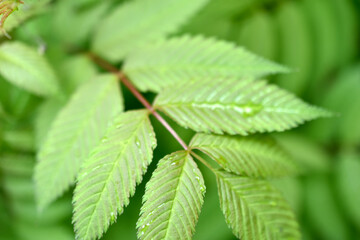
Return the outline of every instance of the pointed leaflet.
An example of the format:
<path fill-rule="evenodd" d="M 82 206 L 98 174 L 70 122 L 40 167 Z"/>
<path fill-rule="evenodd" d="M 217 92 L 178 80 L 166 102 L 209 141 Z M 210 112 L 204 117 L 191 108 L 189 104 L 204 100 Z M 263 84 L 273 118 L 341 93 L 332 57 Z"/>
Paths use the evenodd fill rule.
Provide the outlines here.
<path fill-rule="evenodd" d="M 290 157 L 277 145 L 275 141 L 270 138 L 227 136 L 222 136 L 202 134 L 195 135 L 190 144 L 192 148 L 198 149 L 206 153 L 219 163 L 227 171 L 240 175 L 244 175 L 252 177 L 277 177 L 289 175 L 296 173 L 296 166 Z"/>
<path fill-rule="evenodd" d="M 157 168 L 154 172 L 151 179 L 147 184 L 145 194 L 143 199 L 144 203 L 141 209 L 141 215 L 137 223 L 139 239 L 191 239 L 203 202 L 203 197 L 205 188 L 202 175 L 189 153 L 184 151 L 179 151 L 165 157 L 159 161 Z"/>
<path fill-rule="evenodd" d="M 122 59 L 130 52 L 147 42 L 156 40 L 162 38 L 168 34 L 173 32 L 204 5 L 209 1 L 207 0 L 133 0 L 118 7 L 107 17 L 101 21 L 98 27 L 93 44 L 93 50 L 100 55 L 111 61 L 117 61 Z"/>
<path fill-rule="evenodd" d="M 246 135 L 250 133 L 260 132 L 281 131 L 295 127 L 305 121 L 314 119 L 320 117 L 330 115 L 327 111 L 311 106 L 284 90 L 280 89 L 276 86 L 267 84 L 266 81 L 247 79 L 236 80 L 234 79 L 206 79 L 193 82 L 186 82 L 166 89 L 160 93 L 155 101 L 155 107 L 168 115 L 181 125 L 187 128 L 202 132 L 211 132 L 219 134 L 225 133 Z"/>
<path fill-rule="evenodd" d="M 14 42 L 10 43 L 5 43 L 0 46 L 0 74 L 8 81 L 36 95 L 47 96 L 56 94 L 59 90 L 57 79 L 51 67 L 46 60 L 44 56 L 40 55 L 36 50 L 19 42 Z"/>
<path fill-rule="evenodd" d="M 170 85 L 175 85 L 185 81 L 192 81 L 205 78 L 242 77 L 251 76 L 258 77 L 273 73 L 288 72 L 288 69 L 275 63 L 261 58 L 231 43 L 203 37 L 199 36 L 194 37 L 188 36 L 184 36 L 167 40 L 158 41 L 153 44 L 149 44 L 130 54 L 126 60 L 124 71 L 139 89 L 143 91 L 151 90 L 157 92 Z"/>
<path fill-rule="evenodd" d="M 35 179 L 38 202 L 40 209 L 45 207 L 64 192 L 73 182 L 84 159 L 88 157 L 89 152 L 93 149 L 103 136 L 109 123 L 115 115 L 122 111 L 123 107 L 118 84 L 116 77 L 109 75 L 105 75 L 94 79 L 88 82 L 80 88 L 73 96 L 69 102 L 58 114 L 38 154 L 38 163 L 35 170 Z"/>
<path fill-rule="evenodd" d="M 300 234 L 296 220 L 288 205 L 279 192 L 267 182 L 263 180 L 259 180 L 247 177 L 233 175 L 224 171 L 216 171 L 221 208 L 225 216 L 227 223 L 231 228 L 236 237 L 245 240 L 250 240 L 257 239 L 268 240 L 272 239 L 276 240 L 281 239 L 300 239 Z"/>
<path fill-rule="evenodd" d="M 130 196 L 134 195 L 136 184 L 141 182 L 144 173 L 152 160 L 153 150 L 156 146 L 156 139 L 146 110 L 126 112 L 118 116 L 114 122 L 108 129 L 102 141 L 94 150 L 85 162 L 79 175 L 74 197 L 74 216 L 73 221 L 75 225 L 76 234 L 79 239 L 91 239 L 100 238 L 104 232 L 108 229 L 109 225 L 116 220 L 118 213 L 122 214 L 124 206 L 128 205 Z"/>

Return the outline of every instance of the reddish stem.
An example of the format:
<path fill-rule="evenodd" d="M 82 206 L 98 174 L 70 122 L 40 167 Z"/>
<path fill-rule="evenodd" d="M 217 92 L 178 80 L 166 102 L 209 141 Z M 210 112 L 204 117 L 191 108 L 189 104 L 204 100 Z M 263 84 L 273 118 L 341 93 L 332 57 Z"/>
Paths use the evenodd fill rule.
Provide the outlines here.
<path fill-rule="evenodd" d="M 101 67 L 115 74 L 119 79 L 130 91 L 150 112 L 169 132 L 179 143 L 185 150 L 189 150 L 187 145 L 181 138 L 177 133 L 168 123 L 153 107 L 135 87 L 129 80 L 124 73 L 119 70 L 108 62 L 103 59 L 92 53 L 88 53 L 88 56 L 96 63 Z"/>

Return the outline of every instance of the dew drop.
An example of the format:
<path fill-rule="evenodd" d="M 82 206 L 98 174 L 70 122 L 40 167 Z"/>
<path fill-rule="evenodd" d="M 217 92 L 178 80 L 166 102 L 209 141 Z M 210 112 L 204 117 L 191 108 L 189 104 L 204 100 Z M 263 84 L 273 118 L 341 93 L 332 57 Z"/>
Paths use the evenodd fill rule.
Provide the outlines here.
<path fill-rule="evenodd" d="M 113 211 L 112 213 L 111 211 L 110 216 L 111 223 L 115 222 L 116 218 L 116 215 Z"/>
<path fill-rule="evenodd" d="M 139 139 L 137 138 L 136 137 L 135 143 L 139 148 L 141 145 L 141 143 Z"/>
<path fill-rule="evenodd" d="M 149 223 L 143 225 L 139 228 L 140 232 L 140 235 L 144 235 L 145 231 L 146 232 L 150 225 Z"/>
<path fill-rule="evenodd" d="M 263 108 L 263 106 L 259 104 L 256 104 L 252 102 L 249 102 L 249 103 L 242 105 L 241 108 L 242 115 L 245 117 L 250 117 L 255 115 L 259 113 Z"/>
<path fill-rule="evenodd" d="M 278 204 L 274 201 L 270 201 L 269 204 L 272 206 L 276 206 Z"/>
<path fill-rule="evenodd" d="M 206 187 L 204 185 L 200 185 L 200 190 L 203 195 L 206 191 Z"/>

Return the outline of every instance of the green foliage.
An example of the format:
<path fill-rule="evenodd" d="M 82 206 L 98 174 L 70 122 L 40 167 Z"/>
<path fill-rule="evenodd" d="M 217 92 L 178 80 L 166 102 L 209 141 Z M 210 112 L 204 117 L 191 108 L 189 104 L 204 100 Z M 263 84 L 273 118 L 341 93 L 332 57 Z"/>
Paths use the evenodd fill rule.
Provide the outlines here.
<path fill-rule="evenodd" d="M 109 123 L 113 118 L 117 114 L 123 110 L 122 101 L 117 85 L 117 81 L 115 77 L 110 75 L 105 75 L 96 78 L 84 85 L 76 92 L 68 103 L 61 111 L 56 118 L 38 154 L 38 158 L 39 162 L 36 168 L 35 175 L 38 202 L 41 210 L 64 192 L 73 183 L 82 163 L 97 144 L 103 136 Z"/>
<path fill-rule="evenodd" d="M 79 239 L 92 239 L 100 237 L 104 231 L 106 231 L 111 223 L 115 221 L 118 213 L 122 214 L 124 206 L 129 205 L 129 197 L 133 195 L 135 191 L 136 184 L 140 183 L 145 172 L 152 159 L 152 151 L 156 145 L 156 141 L 154 133 L 148 117 L 148 112 L 144 110 L 138 111 L 130 111 L 119 115 L 107 130 L 99 145 L 94 149 L 89 157 L 85 162 L 79 175 L 77 184 L 74 195 L 74 216 L 73 220 L 75 227 L 76 234 Z"/>
<path fill-rule="evenodd" d="M 289 133 L 282 133 L 275 136 L 277 141 L 282 148 L 289 153 L 292 158 L 296 161 L 298 166 L 303 169 L 304 172 L 312 172 L 310 171 L 319 172 L 327 172 L 330 168 L 330 161 L 328 153 L 321 148 L 319 144 L 315 142 L 310 140 L 299 134 Z"/>
<path fill-rule="evenodd" d="M 4 76 L 5 79 L 18 86 L 38 95 L 49 96 L 57 94 L 59 90 L 57 79 L 52 69 L 44 57 L 39 54 L 36 50 L 19 42 L 15 42 L 13 43 L 5 43 L 0 46 L 0 74 Z"/>
<path fill-rule="evenodd" d="M 228 224 L 232 229 L 234 234 L 241 239 L 300 239 L 300 235 L 297 222 L 288 205 L 279 192 L 269 185 L 266 181 L 253 179 L 248 177 L 238 176 L 222 171 L 217 171 L 216 173 L 219 191 L 220 203 L 224 215 Z"/>
<path fill-rule="evenodd" d="M 358 155 L 354 154 L 344 154 L 340 158 L 340 160 L 337 166 L 337 182 L 339 193 L 343 202 L 343 205 L 346 210 L 347 215 L 348 215 L 357 227 L 360 227 L 360 204 L 359 206 L 360 198 L 360 191 L 359 193 L 360 185 L 360 159 Z"/>
<path fill-rule="evenodd" d="M 205 4 L 209 0 L 185 0 L 181 1 L 173 0 L 136 0 L 124 4 L 118 7 L 109 14 L 99 25 L 93 41 L 93 50 L 102 56 L 112 61 L 117 61 L 122 59 L 127 55 L 145 43 L 163 38 L 165 36 L 177 30 L 179 26 L 185 22 L 187 18 L 191 17 L 195 12 Z M 119 28 L 119 23 L 122 27 Z"/>
<path fill-rule="evenodd" d="M 329 181 L 325 175 L 315 175 L 307 178 L 305 182 L 305 211 L 307 218 L 306 219 L 314 230 L 318 233 L 321 238 L 326 239 L 332 240 L 339 239 L 350 239 L 349 230 L 346 225 L 344 217 L 337 204 L 335 194 L 332 188 L 331 181 Z"/>
<path fill-rule="evenodd" d="M 104 16 L 109 9 L 111 2 L 109 1 L 99 1 L 99 3 L 94 3 L 94 0 L 90 5 L 85 1 L 62 0 L 56 2 L 56 8 L 57 10 L 54 14 L 54 25 L 58 31 L 57 34 L 65 43 L 78 44 L 87 40 L 100 18 Z"/>
<path fill-rule="evenodd" d="M 32 17 L 33 17 L 41 13 L 46 9 L 47 5 L 50 1 L 51 0 L 28 0 L 21 5 L 19 5 L 20 11 L 14 11 L 6 20 L 6 24 L 4 24 L 4 26 L 5 32 L 4 31 L 0 31 L 0 37 L 4 35 L 7 32 L 15 28 L 25 21 Z"/>
<path fill-rule="evenodd" d="M 161 40 L 141 48 L 128 56 L 124 67 L 124 71 L 133 81 L 136 86 L 143 91 L 150 91 L 158 92 L 167 87 L 189 81 L 199 81 L 205 78 L 225 78 L 256 77 L 260 77 L 274 73 L 286 73 L 290 69 L 261 58 L 231 43 L 206 38 L 199 36 L 196 37 L 184 36 L 165 40 Z"/>
<path fill-rule="evenodd" d="M 168 115 L 181 125 L 192 130 L 201 132 L 223 134 L 223 133 L 247 135 L 250 133 L 260 132 L 283 131 L 297 126 L 305 121 L 311 120 L 320 117 L 330 116 L 331 114 L 326 111 L 316 107 L 311 106 L 287 92 L 274 85 L 269 85 L 264 81 L 249 79 L 215 79 L 211 78 L 199 81 L 187 82 L 163 90 L 158 96 L 155 101 L 155 107 Z"/>
<path fill-rule="evenodd" d="M 99 73 L 95 65 L 87 57 L 82 55 L 78 55 L 70 58 L 66 58 L 62 63 L 60 67 L 59 71 L 61 71 L 61 76 L 63 80 L 64 89 L 70 94 L 74 92 L 80 86 L 90 79 L 94 77 Z"/>
<path fill-rule="evenodd" d="M 48 133 L 52 123 L 61 109 L 62 109 L 65 103 L 63 101 L 56 99 L 48 99 L 47 101 L 43 102 L 41 106 L 39 106 L 37 116 L 35 120 L 35 131 L 36 147 L 40 147 L 46 138 L 46 136 Z"/>
<path fill-rule="evenodd" d="M 227 171 L 240 175 L 245 175 L 251 177 L 278 177 L 295 174 L 297 169 L 295 164 L 285 151 L 276 144 L 276 142 L 269 138 L 227 136 L 209 135 L 205 134 L 197 134 L 192 140 L 190 146 L 205 152 L 209 155 L 223 168 Z"/>
<path fill-rule="evenodd" d="M 276 27 L 274 19 L 272 19 L 270 14 L 264 11 L 259 11 L 251 18 L 246 20 L 243 25 L 239 32 L 235 32 L 233 38 L 237 41 L 243 46 L 249 50 L 261 56 L 271 59 L 275 59 L 276 50 L 281 46 L 278 46 L 278 37 L 275 31 L 274 31 Z M 286 46 L 282 46 L 283 49 Z M 262 40 L 266 39 L 266 41 Z"/>
<path fill-rule="evenodd" d="M 314 52 L 311 45 L 311 36 L 310 31 L 305 14 L 298 2 L 292 1 L 294 2 L 288 2 L 282 5 L 276 12 L 276 20 L 278 23 L 279 38 L 280 43 L 284 43 L 281 46 L 280 57 L 283 61 L 289 64 L 289 66 L 295 69 L 296 74 L 291 74 L 291 76 L 279 76 L 277 79 L 277 83 L 288 90 L 295 92 L 296 94 L 300 94 L 304 91 L 308 81 L 313 77 L 310 77 L 312 66 L 311 58 L 314 58 Z M 297 46 L 295 49 L 294 45 Z"/>
<path fill-rule="evenodd" d="M 235 237 L 248 240 L 271 239 L 357 239 L 360 235 L 359 188 L 360 104 L 359 65 L 354 62 L 358 55 L 360 3 L 349 0 L 246 0 L 103 0 L 23 0 L 0 0 L 1 25 L 5 22 L 0 42 L 0 237 L 7 240 L 78 239 L 231 239 Z M 339 113 L 336 117 L 310 123 L 286 133 L 273 133 L 292 129 L 307 121 L 333 116 L 329 111 Z M 14 40 L 2 37 L 8 32 Z M 311 104 L 327 107 L 328 111 Z"/>
<path fill-rule="evenodd" d="M 166 156 L 159 161 L 158 165 L 146 187 L 144 198 L 144 204 L 141 209 L 141 214 L 137 224 L 138 230 L 138 239 L 191 239 L 203 202 L 203 196 L 205 192 L 205 187 L 203 178 L 192 157 L 186 151 L 180 151 Z"/>

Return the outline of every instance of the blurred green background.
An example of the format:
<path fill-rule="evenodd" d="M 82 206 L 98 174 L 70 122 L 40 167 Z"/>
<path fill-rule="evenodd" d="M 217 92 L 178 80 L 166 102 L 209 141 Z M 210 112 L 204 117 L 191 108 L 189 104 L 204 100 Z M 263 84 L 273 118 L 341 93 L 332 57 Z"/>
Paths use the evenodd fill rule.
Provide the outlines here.
<path fill-rule="evenodd" d="M 271 76 L 270 80 L 309 102 L 339 113 L 338 117 L 313 121 L 291 131 L 283 133 L 272 134 L 293 156 L 303 167 L 303 174 L 295 178 L 277 179 L 272 182 L 281 190 L 292 206 L 302 228 L 303 239 L 337 240 L 360 239 L 360 63 L 359 46 L 360 0 L 213 0 L 175 34 L 198 34 L 227 40 L 239 44 L 259 55 L 291 67 L 294 71 L 289 75 Z M 40 215 L 37 211 L 34 197 L 32 177 L 36 151 L 54 117 L 64 102 L 52 100 L 45 101 L 9 84 L 0 77 L 0 239 L 43 240 L 61 240 L 74 239 L 71 217 L 72 212 L 70 191 Z M 9 25 L 22 22 L 11 34 L 15 38 L 39 47 L 39 51 L 44 51 L 61 78 L 68 94 L 72 93 L 82 79 L 86 80 L 101 71 L 79 52 L 88 47 L 92 31 L 97 22 L 114 5 L 123 1 L 70 0 L 46 1 L 27 0 L 28 5 L 9 20 Z M 105 235 L 103 239 L 136 239 L 135 225 L 138 217 L 145 184 L 159 159 L 165 155 L 181 148 L 159 123 L 153 121 L 157 133 L 158 143 L 154 160 L 130 204 Z M 219 205 L 215 180 L 209 171 L 200 165 L 207 187 L 205 202 L 194 237 L 199 240 L 220 239 L 234 239 L 224 220 Z M 127 109 L 140 108 L 140 104 L 123 88 Z M 179 127 L 169 120 L 184 139 L 189 140 L 194 133 Z M 147 93 L 148 100 L 154 97 L 151 93 Z"/>

